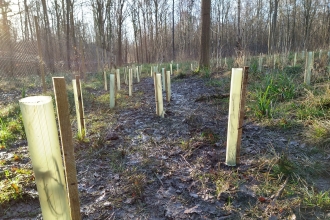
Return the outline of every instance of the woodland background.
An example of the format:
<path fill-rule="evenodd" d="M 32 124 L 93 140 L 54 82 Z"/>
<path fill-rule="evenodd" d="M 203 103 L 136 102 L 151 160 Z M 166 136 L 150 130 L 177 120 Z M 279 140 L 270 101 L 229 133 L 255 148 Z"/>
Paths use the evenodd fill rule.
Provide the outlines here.
<path fill-rule="evenodd" d="M 19 0 L 0 0 L 0 76 L 7 76 L 33 74 L 38 72 L 38 57 L 34 16 L 40 29 L 43 60 L 49 73 L 72 71 L 82 71 L 93 72 L 129 63 L 159 63 L 174 60 L 182 61 L 198 59 L 199 54 L 201 31 L 201 0 L 195 0 L 90 0 L 55 0 L 51 1 Z M 312 50 L 323 48 L 328 48 L 330 41 L 330 0 L 258 0 L 254 1 L 244 0 L 213 0 L 211 4 L 210 46 L 211 60 L 219 59 L 227 56 L 235 56 L 238 34 L 245 55 L 284 53 L 291 51 Z M 85 62 L 87 67 L 81 68 L 82 58 Z"/>

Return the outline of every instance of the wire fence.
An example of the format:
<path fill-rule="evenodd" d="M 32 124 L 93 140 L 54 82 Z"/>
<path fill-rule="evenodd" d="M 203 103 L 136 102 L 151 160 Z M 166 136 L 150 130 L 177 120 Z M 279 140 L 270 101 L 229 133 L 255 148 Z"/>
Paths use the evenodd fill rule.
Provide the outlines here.
<path fill-rule="evenodd" d="M 44 70 L 46 91 L 52 90 L 52 77 L 57 76 L 63 76 L 67 79 L 67 83 L 71 85 L 71 80 L 78 74 L 89 77 L 110 68 L 113 57 L 110 52 L 100 48 L 93 42 L 89 43 L 82 40 L 78 42 L 78 46 L 74 47 L 70 46 L 70 52 L 67 53 L 66 41 L 62 40 L 46 38 L 45 32 L 40 32 L 40 46 L 36 38 L 24 39 L 18 39 L 15 35 L 15 30 L 5 30 L 0 31 L 0 107 L 16 102 L 21 98 L 28 95 L 40 95 L 43 93 L 42 72 Z M 37 50 L 39 45 L 40 51 Z"/>

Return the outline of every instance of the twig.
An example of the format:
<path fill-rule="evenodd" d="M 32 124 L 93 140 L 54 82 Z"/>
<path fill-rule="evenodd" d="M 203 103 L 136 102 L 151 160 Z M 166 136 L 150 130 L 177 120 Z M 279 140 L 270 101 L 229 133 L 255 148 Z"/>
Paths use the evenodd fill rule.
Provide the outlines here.
<path fill-rule="evenodd" d="M 273 199 L 267 207 L 265 211 L 267 213 L 270 208 L 274 208 L 276 200 L 279 198 L 288 182 L 289 178 L 289 176 L 288 176 L 285 181 L 281 186 L 277 192 L 276 193 L 275 195 L 274 193 Z"/>
<path fill-rule="evenodd" d="M 279 198 L 288 182 L 289 176 L 288 176 L 285 181 L 275 195 L 273 199 L 272 203 L 276 203 L 274 202 Z"/>
<path fill-rule="evenodd" d="M 154 171 L 154 173 L 155 175 L 160 182 L 163 187 L 163 182 L 162 181 Z"/>
<path fill-rule="evenodd" d="M 187 162 L 187 161 L 183 155 L 180 155 L 188 165 L 191 169 L 195 169 L 188 163 L 190 162 Z"/>

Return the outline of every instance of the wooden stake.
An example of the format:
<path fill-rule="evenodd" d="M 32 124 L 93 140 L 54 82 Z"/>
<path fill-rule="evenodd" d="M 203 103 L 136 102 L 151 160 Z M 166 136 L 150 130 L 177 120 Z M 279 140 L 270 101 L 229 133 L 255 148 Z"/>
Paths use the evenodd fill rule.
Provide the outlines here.
<path fill-rule="evenodd" d="M 126 68 L 125 69 L 124 75 L 125 83 L 127 86 L 128 84 L 128 71 L 129 71 L 128 67 Z"/>
<path fill-rule="evenodd" d="M 170 102 L 171 96 L 171 84 L 170 71 L 166 71 L 166 78 L 165 76 L 166 82 L 166 98 L 167 102 Z"/>
<path fill-rule="evenodd" d="M 166 84 L 165 80 L 166 82 L 165 77 L 165 68 L 162 68 L 162 74 L 161 72 L 162 79 L 161 77 L 162 81 L 162 87 L 163 91 L 166 91 L 166 87 L 165 84 Z"/>
<path fill-rule="evenodd" d="M 329 50 L 327 54 L 328 58 L 328 72 L 330 72 L 330 52 Z"/>
<path fill-rule="evenodd" d="M 119 92 L 121 88 L 120 85 L 120 70 L 118 69 L 116 69 L 116 79 L 117 85 L 117 89 Z"/>
<path fill-rule="evenodd" d="M 156 114 L 159 115 L 158 101 L 157 88 L 156 76 L 156 72 L 154 72 L 153 75 L 154 82 L 155 96 L 155 100 L 156 110 Z"/>
<path fill-rule="evenodd" d="M 258 70 L 260 72 L 262 72 L 262 64 L 263 58 L 262 60 L 262 56 L 261 53 L 259 57 Z"/>
<path fill-rule="evenodd" d="M 44 67 L 44 63 L 42 53 L 41 43 L 39 27 L 38 23 L 38 19 L 37 16 L 34 16 L 35 26 L 37 37 L 38 53 L 39 59 L 39 63 L 40 71 L 42 82 L 42 88 L 44 94 L 46 91 L 45 73 Z"/>
<path fill-rule="evenodd" d="M 64 165 L 66 182 L 67 186 L 68 198 L 71 215 L 72 220 L 81 220 L 80 209 L 80 205 L 78 191 L 78 184 L 76 171 L 76 167 L 74 153 L 72 130 L 70 120 L 69 105 L 67 96 L 66 83 L 64 77 L 53 77 L 54 92 L 56 101 L 58 121 L 60 133 Z"/>
<path fill-rule="evenodd" d="M 82 96 L 80 80 L 78 75 L 75 76 L 76 79 L 71 82 L 73 82 L 73 86 L 75 101 L 76 110 L 77 118 L 78 131 L 82 138 L 84 138 L 86 133 L 85 126 L 84 114 L 83 105 L 83 100 Z"/>
<path fill-rule="evenodd" d="M 132 85 L 133 87 L 132 83 L 133 85 L 132 80 L 132 69 L 129 69 L 129 96 L 132 96 Z"/>
<path fill-rule="evenodd" d="M 240 118 L 239 117 L 240 112 L 241 96 L 242 83 L 243 69 L 241 68 L 232 68 L 231 85 L 230 93 L 229 110 L 228 120 L 227 139 L 226 160 L 226 164 L 229 166 L 236 166 L 237 143 L 238 138 L 239 122 Z"/>
<path fill-rule="evenodd" d="M 162 86 L 161 79 L 161 74 L 156 74 L 156 84 L 157 94 L 158 112 L 158 116 L 163 117 L 164 117 L 163 104 Z"/>
<path fill-rule="evenodd" d="M 116 92 L 115 85 L 115 76 L 114 74 L 110 74 L 109 86 L 110 96 L 110 108 L 114 108 L 115 106 L 115 92 L 116 94 L 115 90 Z"/>
<path fill-rule="evenodd" d="M 311 77 L 312 73 L 313 57 L 313 52 L 308 52 L 308 54 L 306 58 L 307 59 L 306 62 L 306 67 L 304 77 L 304 83 L 307 83 L 305 84 L 310 85 Z"/>
<path fill-rule="evenodd" d="M 137 81 L 139 84 L 140 80 L 140 77 L 139 68 L 137 65 L 136 70 Z"/>
<path fill-rule="evenodd" d="M 246 93 L 248 77 L 249 67 L 245 66 L 243 69 L 243 76 L 241 90 L 241 95 L 240 100 L 241 100 L 239 108 L 239 116 L 238 133 L 237 142 L 236 159 L 236 163 L 239 164 L 240 162 L 240 151 L 242 134 L 244 117 L 245 115 L 245 111 Z"/>
<path fill-rule="evenodd" d="M 105 91 L 109 90 L 107 88 L 107 75 L 105 70 L 104 73 L 104 87 Z"/>

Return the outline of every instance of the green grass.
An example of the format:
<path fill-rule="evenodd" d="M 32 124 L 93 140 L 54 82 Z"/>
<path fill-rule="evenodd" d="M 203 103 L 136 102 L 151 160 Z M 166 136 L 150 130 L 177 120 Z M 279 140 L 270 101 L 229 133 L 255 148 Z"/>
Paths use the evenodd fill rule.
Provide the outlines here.
<path fill-rule="evenodd" d="M 12 104 L 14 105 L 10 105 L 5 108 L 0 110 L 0 144 L 6 146 L 10 144 L 16 140 L 21 138 L 25 138 L 25 132 L 23 126 L 22 118 L 21 113 L 20 113 L 18 104 Z"/>
<path fill-rule="evenodd" d="M 13 167 L 9 169 L 6 169 L 0 172 L 0 204 L 2 204 L 11 201 L 9 200 L 14 200 L 22 198 L 23 194 L 23 187 L 30 184 L 34 181 L 34 178 L 32 170 L 23 168 L 17 168 Z M 14 156 L 14 160 L 20 160 L 19 156 L 15 157 Z"/>

